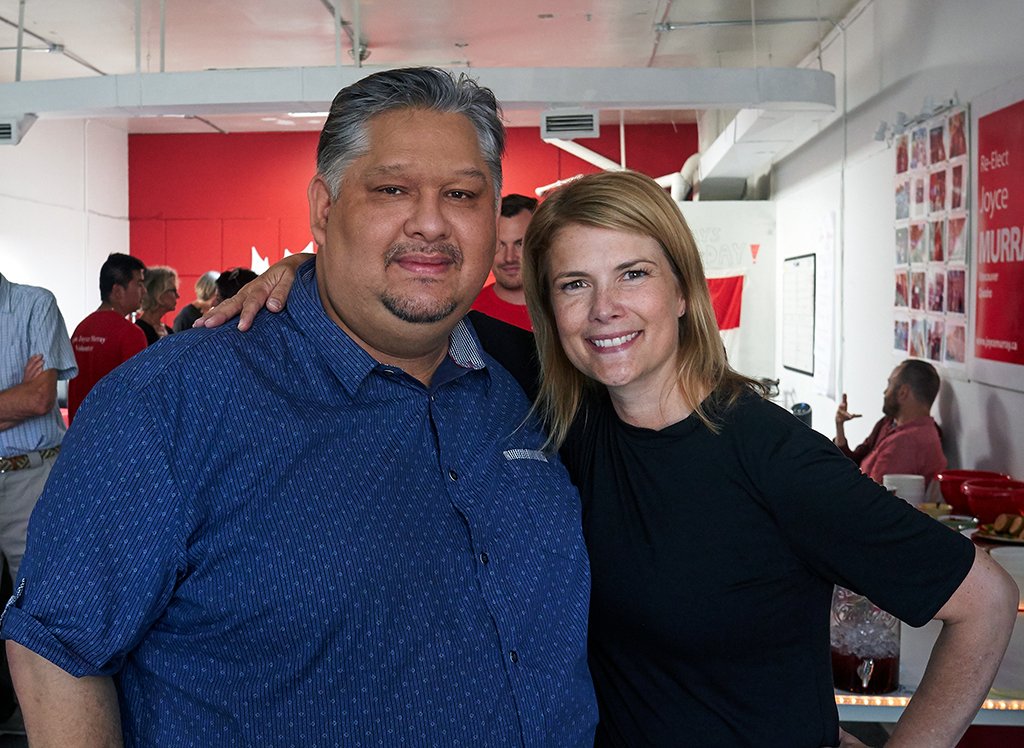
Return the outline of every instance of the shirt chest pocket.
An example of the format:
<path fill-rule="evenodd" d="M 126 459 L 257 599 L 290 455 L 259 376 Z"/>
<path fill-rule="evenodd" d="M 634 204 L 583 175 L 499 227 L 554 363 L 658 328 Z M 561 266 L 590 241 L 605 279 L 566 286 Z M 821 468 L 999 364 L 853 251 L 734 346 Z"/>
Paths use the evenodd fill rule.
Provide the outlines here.
<path fill-rule="evenodd" d="M 505 485 L 511 487 L 514 497 L 512 501 L 520 503 L 528 525 L 543 548 L 552 553 L 574 559 L 585 554 L 582 538 L 579 496 L 558 459 L 536 450 L 520 449 L 507 449 L 502 453 L 501 466 Z"/>

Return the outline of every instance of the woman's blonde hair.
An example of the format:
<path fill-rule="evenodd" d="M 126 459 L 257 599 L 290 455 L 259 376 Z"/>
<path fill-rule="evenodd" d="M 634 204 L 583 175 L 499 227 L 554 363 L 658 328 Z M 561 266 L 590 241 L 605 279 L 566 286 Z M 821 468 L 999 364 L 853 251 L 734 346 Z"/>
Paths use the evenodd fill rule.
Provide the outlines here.
<path fill-rule="evenodd" d="M 580 407 L 586 390 L 598 384 L 573 367 L 560 343 L 552 305 L 548 256 L 561 230 L 571 225 L 605 228 L 652 238 L 659 243 L 678 281 L 688 307 L 678 322 L 679 357 L 678 364 L 679 389 L 687 405 L 714 432 L 718 428 L 702 402 L 712 392 L 725 398 L 724 405 L 731 405 L 746 389 L 757 389 L 757 383 L 732 371 L 727 362 L 697 245 L 677 205 L 651 178 L 633 171 L 588 174 L 556 190 L 542 203 L 532 219 L 524 237 L 523 274 L 526 299 L 535 334 L 542 372 L 537 407 L 549 429 L 549 444 L 557 447 L 564 441 Z"/>
<path fill-rule="evenodd" d="M 194 285 L 194 290 L 198 301 L 203 302 L 207 302 L 212 300 L 217 291 L 216 281 L 219 276 L 219 272 L 212 270 L 206 272 L 198 278 Z"/>
<path fill-rule="evenodd" d="M 144 278 L 145 293 L 142 301 L 141 308 L 143 312 L 156 308 L 159 304 L 159 297 L 169 289 L 176 289 L 178 282 L 178 277 L 175 269 L 165 266 L 146 267 Z"/>

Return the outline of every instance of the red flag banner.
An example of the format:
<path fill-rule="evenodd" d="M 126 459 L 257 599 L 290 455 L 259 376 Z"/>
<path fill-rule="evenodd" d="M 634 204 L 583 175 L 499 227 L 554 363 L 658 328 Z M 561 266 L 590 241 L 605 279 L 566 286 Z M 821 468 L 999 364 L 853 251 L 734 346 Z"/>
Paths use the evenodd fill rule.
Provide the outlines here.
<path fill-rule="evenodd" d="M 735 276 L 707 279 L 712 303 L 720 330 L 736 329 L 740 326 L 743 283 L 744 277 L 741 275 Z"/>

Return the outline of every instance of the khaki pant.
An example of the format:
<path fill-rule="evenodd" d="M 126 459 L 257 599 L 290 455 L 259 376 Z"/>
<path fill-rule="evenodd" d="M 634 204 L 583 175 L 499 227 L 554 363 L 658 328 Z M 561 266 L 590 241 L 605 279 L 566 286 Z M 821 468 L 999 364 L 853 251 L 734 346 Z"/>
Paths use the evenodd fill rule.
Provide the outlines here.
<path fill-rule="evenodd" d="M 18 571 L 25 552 L 28 522 L 37 501 L 42 492 L 55 460 L 56 456 L 43 460 L 37 452 L 29 453 L 31 464 L 28 468 L 0 473 L 0 550 L 7 559 L 13 586 L 17 588 Z"/>

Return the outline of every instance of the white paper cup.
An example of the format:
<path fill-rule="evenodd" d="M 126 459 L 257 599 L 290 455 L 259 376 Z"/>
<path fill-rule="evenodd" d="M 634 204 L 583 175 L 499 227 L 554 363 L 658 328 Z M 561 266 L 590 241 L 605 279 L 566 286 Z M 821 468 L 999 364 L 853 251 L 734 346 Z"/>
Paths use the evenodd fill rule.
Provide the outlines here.
<path fill-rule="evenodd" d="M 916 506 L 924 502 L 925 492 L 925 480 L 923 476 L 910 474 L 888 474 L 883 476 L 883 486 L 888 490 L 893 491 L 895 495 Z"/>

